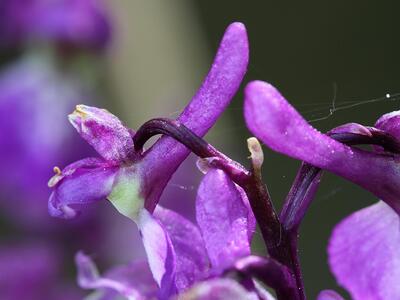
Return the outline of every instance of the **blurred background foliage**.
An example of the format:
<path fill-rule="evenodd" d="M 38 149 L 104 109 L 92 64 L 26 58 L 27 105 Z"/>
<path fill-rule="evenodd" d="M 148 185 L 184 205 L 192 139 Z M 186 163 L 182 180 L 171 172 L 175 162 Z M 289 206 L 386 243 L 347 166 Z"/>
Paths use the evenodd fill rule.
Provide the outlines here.
<path fill-rule="evenodd" d="M 400 100 L 395 97 L 385 97 L 400 92 L 398 65 L 400 65 L 397 14 L 400 4 L 394 1 L 309 1 L 305 2 L 245 1 L 130 0 L 106 1 L 112 32 L 111 43 L 100 53 L 89 55 L 84 51 L 66 64 L 93 93 L 91 102 L 108 109 L 120 117 L 130 128 L 137 128 L 148 119 L 161 116 L 176 117 L 195 92 L 206 74 L 223 32 L 230 22 L 239 21 L 246 25 L 250 42 L 250 65 L 244 83 L 257 79 L 267 81 L 275 85 L 296 108 L 322 132 L 349 121 L 373 126 L 376 119 L 386 112 L 397 110 Z M 307 293 L 312 300 L 322 288 L 338 288 L 327 267 L 326 246 L 333 226 L 348 214 L 375 201 L 373 196 L 356 186 L 330 174 L 325 174 L 318 193 L 301 228 L 300 253 Z M 247 159 L 246 139 L 250 134 L 245 127 L 242 111 L 244 85 L 217 125 L 205 138 L 226 154 L 246 165 Z M 136 229 L 112 211 L 112 219 L 104 233 L 101 252 L 94 244 L 86 246 L 86 251 L 106 253 L 118 245 L 119 253 L 104 260 L 105 265 L 125 262 L 142 251 L 136 242 L 137 234 Z M 166 189 L 161 203 L 189 215 L 193 215 L 194 197 L 200 176 L 191 157 L 180 169 Z M 265 147 L 264 177 L 276 206 L 280 208 L 294 178 L 300 163 L 277 154 Z M 2 236 L 25 239 L 32 233 L 28 230 L 17 230 L 7 221 L 2 220 Z M 5 49 L 1 55 L 2 67 L 6 68 L 12 60 L 19 59 L 24 49 Z M 65 265 L 72 267 L 72 253 L 86 245 L 76 245 L 65 258 Z M 47 47 L 41 46 L 35 49 L 48 58 Z M 113 209 L 106 204 L 100 204 L 94 211 Z M 46 206 L 47 198 L 39 204 Z M 121 239 L 129 240 L 122 246 Z M 263 247 L 255 245 L 259 252 Z M 132 233 L 133 238 L 124 238 Z M 63 150 L 69 151 L 71 144 Z M 65 120 L 59 121 L 69 126 Z M 189 172 L 194 176 L 184 176 Z"/>

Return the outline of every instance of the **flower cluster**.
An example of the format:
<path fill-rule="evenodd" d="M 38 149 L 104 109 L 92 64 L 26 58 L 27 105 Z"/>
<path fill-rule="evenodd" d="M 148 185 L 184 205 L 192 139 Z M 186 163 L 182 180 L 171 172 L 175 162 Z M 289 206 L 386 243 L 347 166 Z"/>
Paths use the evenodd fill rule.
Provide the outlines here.
<path fill-rule="evenodd" d="M 330 267 L 338 282 L 349 291 L 354 299 L 400 299 L 400 290 L 397 283 L 400 278 L 399 229 L 400 197 L 399 177 L 400 129 L 400 113 L 395 112 L 382 116 L 373 127 L 352 123 L 340 126 L 325 134 L 319 132 L 307 123 L 273 86 L 256 80 L 245 87 L 244 113 L 246 122 L 251 132 L 269 148 L 303 162 L 280 214 L 276 212 L 261 176 L 263 157 L 260 145 L 254 137 L 247 143 L 251 154 L 251 166 L 249 170 L 220 152 L 202 139 L 224 110 L 240 86 L 248 64 L 248 39 L 243 24 L 233 23 L 226 30 L 213 64 L 200 89 L 177 120 L 155 119 L 146 123 L 135 132 L 127 127 L 115 116 L 103 109 L 81 105 L 69 116 L 69 120 L 81 136 L 95 149 L 99 156 L 82 159 L 65 167 L 62 171 L 57 168 L 48 185 L 54 189 L 49 201 L 49 213 L 53 216 L 69 219 L 74 217 L 88 204 L 108 199 L 119 212 L 137 224 L 147 256 L 147 261 L 134 261 L 127 265 L 115 267 L 101 276 L 90 257 L 81 252 L 76 255 L 79 283 L 82 288 L 95 289 L 95 299 L 117 299 L 121 296 L 127 299 L 253 299 L 305 299 L 297 243 L 300 224 L 317 190 L 323 170 L 332 172 L 361 186 L 381 199 L 378 203 L 353 214 L 335 228 L 328 249 Z M 198 166 L 205 175 L 197 191 L 196 204 L 196 224 L 174 212 L 159 205 L 160 195 L 171 177 L 190 152 L 200 157 Z M 251 242 L 257 223 L 269 254 L 264 256 L 251 255 Z M 322 290 L 317 300 L 343 299 L 340 295 L 331 290 Z M 143 150 L 144 143 L 155 134 L 164 134 L 149 149 Z M 360 144 L 374 145 L 370 150 L 358 148 Z M 273 297 L 266 289 L 267 286 L 276 293 Z"/>

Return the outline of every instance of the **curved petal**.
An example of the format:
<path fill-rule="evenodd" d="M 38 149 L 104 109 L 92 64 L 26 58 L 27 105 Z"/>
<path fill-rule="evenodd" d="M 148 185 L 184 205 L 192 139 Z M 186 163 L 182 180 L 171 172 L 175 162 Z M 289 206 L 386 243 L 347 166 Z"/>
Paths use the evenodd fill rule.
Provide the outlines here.
<path fill-rule="evenodd" d="M 336 127 L 329 132 L 332 133 L 338 134 L 343 133 L 351 133 L 359 135 L 369 136 L 373 136 L 372 135 L 369 129 L 362 125 L 357 123 L 349 123 Z"/>
<path fill-rule="evenodd" d="M 283 265 L 271 258 L 266 258 L 251 255 L 236 261 L 234 267 L 231 269 L 246 275 L 251 278 L 256 278 L 261 282 L 275 290 L 280 299 L 298 299 L 298 289 L 294 278 L 289 269 Z"/>
<path fill-rule="evenodd" d="M 235 281 L 231 279 L 214 279 L 199 283 L 183 294 L 178 298 L 184 300 L 223 300 L 230 299 L 253 300 L 258 300 L 258 297 L 256 293 L 246 291 L 240 284 Z"/>
<path fill-rule="evenodd" d="M 196 200 L 196 217 L 198 224 L 203 236 L 212 267 L 218 272 L 230 266 L 239 258 L 250 254 L 250 241 L 255 228 L 254 227 L 249 230 L 249 224 L 254 221 L 249 221 L 249 209 L 245 203 L 247 198 L 244 199 L 239 189 L 222 170 L 210 169 L 200 184 Z M 250 219 L 254 219 L 254 215 L 250 215 Z"/>
<path fill-rule="evenodd" d="M 170 210 L 163 208 L 158 205 L 153 215 L 161 222 L 169 236 L 172 243 L 175 254 L 176 277 L 175 280 L 178 291 L 185 290 L 197 281 L 206 277 L 209 267 L 209 263 L 203 239 L 198 228 L 192 223 L 178 214 Z"/>
<path fill-rule="evenodd" d="M 77 280 L 80 287 L 87 289 L 97 289 L 104 294 L 108 294 L 110 300 L 110 295 L 114 295 L 117 300 L 117 295 L 121 295 L 129 299 L 136 300 L 155 298 L 158 292 L 158 288 L 153 278 L 149 268 L 146 262 L 134 262 L 127 265 L 114 268 L 107 272 L 104 276 L 100 276 L 98 271 L 94 263 L 89 256 L 86 255 L 82 252 L 78 252 L 75 257 L 75 259 L 78 270 Z"/>
<path fill-rule="evenodd" d="M 378 119 L 375 125 L 375 127 L 384 131 L 390 134 L 400 140 L 400 111 L 393 111 L 393 112 L 385 114 Z"/>
<path fill-rule="evenodd" d="M 50 186 L 54 188 L 49 200 L 48 207 L 50 215 L 54 217 L 67 218 L 75 217 L 77 213 L 75 207 L 84 205 L 99 201 L 106 198 L 111 192 L 115 176 L 119 170 L 118 166 L 110 165 L 102 160 L 94 158 L 87 158 L 74 163 L 68 166 L 61 172 L 57 169 L 57 173 L 49 182 Z"/>
<path fill-rule="evenodd" d="M 373 153 L 344 145 L 321 133 L 309 125 L 275 88 L 264 82 L 256 81 L 247 85 L 245 92 L 245 116 L 247 125 L 251 131 L 267 145 L 274 150 L 300 160 L 303 160 L 317 167 L 328 170 L 361 186 L 378 196 L 400 212 L 400 189 L 399 180 L 400 170 L 399 157 L 387 154 Z"/>
<path fill-rule="evenodd" d="M 68 116 L 69 120 L 78 132 L 105 160 L 119 162 L 127 161 L 132 157 L 134 152 L 132 139 L 129 131 L 121 122 L 118 118 L 106 110 L 94 107 L 83 105 L 77 105 L 75 111 Z"/>
<path fill-rule="evenodd" d="M 200 136 L 204 136 L 225 109 L 238 89 L 247 69 L 249 54 L 247 34 L 244 25 L 240 23 L 233 23 L 226 30 L 211 68 L 201 87 L 188 105 L 184 110 L 178 119 L 183 124 Z M 189 153 L 187 149 L 171 138 L 164 137 L 159 140 L 147 153 L 143 163 L 158 172 L 148 172 L 148 181 L 153 183 L 154 188 L 150 191 L 148 196 L 149 200 L 146 206 L 150 211 L 153 211 L 158 201 L 159 197 L 167 182 L 172 175 Z"/>
<path fill-rule="evenodd" d="M 400 220 L 398 215 L 387 205 L 382 201 L 369 207 L 363 209 L 349 216 L 336 227 L 331 237 L 328 249 L 330 267 L 338 282 L 349 291 L 355 300 L 373 300 L 400 299 L 400 254 L 399 250 L 400 246 Z"/>
<path fill-rule="evenodd" d="M 138 225 L 142 238 L 143 243 L 147 256 L 150 268 L 154 279 L 160 288 L 160 294 L 163 299 L 167 298 L 171 295 L 176 294 L 175 276 L 176 272 L 175 264 L 176 258 L 172 243 L 163 225 L 152 216 L 146 209 L 142 209 L 139 216 Z"/>
<path fill-rule="evenodd" d="M 324 290 L 320 292 L 317 297 L 317 300 L 344 300 L 344 298 L 339 295 L 339 294 L 332 290 Z"/>

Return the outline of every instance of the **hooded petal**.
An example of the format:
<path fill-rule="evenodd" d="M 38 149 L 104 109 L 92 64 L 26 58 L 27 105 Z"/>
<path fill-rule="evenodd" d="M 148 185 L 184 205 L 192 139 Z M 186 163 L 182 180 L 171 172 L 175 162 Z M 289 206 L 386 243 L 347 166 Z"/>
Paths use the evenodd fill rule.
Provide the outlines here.
<path fill-rule="evenodd" d="M 395 155 L 379 153 L 373 153 L 347 146 L 319 132 L 308 124 L 282 96 L 275 88 L 265 82 L 255 81 L 247 86 L 245 92 L 245 116 L 247 125 L 251 131 L 267 145 L 274 150 L 300 160 L 303 160 L 317 167 L 328 170 L 353 182 L 363 187 L 378 196 L 400 212 L 400 187 L 399 182 L 400 170 L 399 157 Z"/>
<path fill-rule="evenodd" d="M 246 291 L 243 286 L 231 279 L 214 279 L 199 283 L 183 294 L 179 296 L 178 300 L 223 300 L 230 299 L 253 300 L 257 300 L 259 299 L 256 293 Z M 272 298 L 266 300 L 274 300 Z"/>
<path fill-rule="evenodd" d="M 336 227 L 331 237 L 328 249 L 329 261 L 330 267 L 339 284 L 346 288 L 351 294 L 354 300 L 373 300 L 400 299 L 400 254 L 399 250 L 400 246 L 400 220 L 398 215 L 384 202 L 380 201 L 378 203 L 363 209 L 349 216 Z"/>
<path fill-rule="evenodd" d="M 106 273 L 104 276 L 100 276 L 98 271 L 94 263 L 89 256 L 86 255 L 82 252 L 78 252 L 75 259 L 78 270 L 77 280 L 80 287 L 87 289 L 96 289 L 101 296 L 100 299 L 118 299 L 118 295 L 121 295 L 129 299 L 136 300 L 156 298 L 158 288 L 154 280 L 146 262 L 134 262 L 127 265 L 114 268 Z"/>
<path fill-rule="evenodd" d="M 87 158 L 74 163 L 66 167 L 61 173 L 57 173 L 49 182 L 50 186 L 55 187 L 49 199 L 48 207 L 50 215 L 54 217 L 69 218 L 75 217 L 77 213 L 76 206 L 83 206 L 106 198 L 111 193 L 115 176 L 119 170 L 119 166 L 114 166 L 100 159 L 92 158 Z"/>
<path fill-rule="evenodd" d="M 339 294 L 332 290 L 324 290 L 320 292 L 317 297 L 317 300 L 344 300 L 344 298 L 339 295 Z"/>
<path fill-rule="evenodd" d="M 212 267 L 219 271 L 232 266 L 237 259 L 250 254 L 250 244 L 252 235 L 255 229 L 253 225 L 254 221 L 248 219 L 254 219 L 253 215 L 248 213 L 250 210 L 246 204 L 247 200 L 237 187 L 222 170 L 210 169 L 200 184 L 196 201 L 196 218 L 201 231 Z"/>
<path fill-rule="evenodd" d="M 233 23 L 227 29 L 220 44 L 218 51 L 211 68 L 201 87 L 187 107 L 183 111 L 178 120 L 198 135 L 204 136 L 225 109 L 238 89 L 247 69 L 248 61 L 248 41 L 246 31 L 244 25 L 240 23 Z M 149 177 L 148 181 L 153 183 L 154 188 L 148 192 L 148 202 L 146 206 L 150 211 L 154 210 L 156 204 L 163 189 L 171 176 L 189 153 L 188 149 L 181 145 L 171 138 L 163 137 L 147 152 L 144 162 L 149 168 L 157 170 L 157 172 L 149 172 L 147 176 Z"/>
<path fill-rule="evenodd" d="M 106 110 L 94 107 L 83 105 L 77 105 L 75 111 L 69 115 L 69 120 L 78 132 L 105 160 L 121 162 L 129 160 L 134 152 L 132 139 L 129 131 L 121 122 L 118 118 Z"/>
<path fill-rule="evenodd" d="M 181 291 L 186 289 L 197 281 L 206 277 L 209 269 L 209 263 L 203 239 L 198 228 L 188 220 L 173 211 L 163 208 L 158 205 L 153 215 L 161 222 L 167 232 L 172 243 L 175 254 L 175 260 L 176 276 L 175 280 L 178 290 Z"/>

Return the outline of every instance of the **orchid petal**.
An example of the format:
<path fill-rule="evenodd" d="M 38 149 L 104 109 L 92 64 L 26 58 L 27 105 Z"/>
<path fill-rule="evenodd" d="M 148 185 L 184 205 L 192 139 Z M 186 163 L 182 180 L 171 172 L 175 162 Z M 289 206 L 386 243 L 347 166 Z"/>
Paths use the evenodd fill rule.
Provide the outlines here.
<path fill-rule="evenodd" d="M 247 125 L 252 132 L 273 150 L 306 162 L 322 169 L 328 170 L 357 184 L 370 191 L 400 212 L 400 191 L 399 178 L 400 172 L 399 157 L 393 155 L 369 152 L 347 146 L 319 132 L 308 124 L 283 97 L 275 88 L 265 82 L 255 81 L 247 85 L 245 92 L 245 116 Z"/>
<path fill-rule="evenodd" d="M 368 137 L 372 136 L 372 134 L 369 129 L 362 125 L 357 123 L 348 123 L 340 126 L 336 127 L 329 132 L 330 133 L 340 134 L 341 133 L 350 133 L 360 135 L 368 136 Z"/>
<path fill-rule="evenodd" d="M 336 227 L 331 237 L 328 249 L 330 267 L 336 278 L 339 284 L 346 288 L 355 300 L 373 300 L 400 299 L 400 254 L 399 250 L 400 242 L 400 220 L 398 215 L 384 202 L 380 201 L 378 203 L 363 209 L 349 216 Z"/>
<path fill-rule="evenodd" d="M 339 295 L 339 294 L 332 290 L 324 290 L 320 292 L 317 297 L 317 300 L 344 300 L 344 298 Z"/>
<path fill-rule="evenodd" d="M 400 140 L 400 111 L 393 111 L 393 112 L 385 114 L 378 119 L 375 125 L 375 127 L 384 131 L 390 134 L 399 140 Z"/>
<path fill-rule="evenodd" d="M 106 273 L 104 276 L 100 276 L 94 263 L 90 257 L 81 252 L 78 252 L 75 258 L 78 271 L 78 283 L 80 287 L 87 289 L 98 289 L 101 293 L 115 295 L 121 295 L 129 299 L 136 300 L 155 298 L 157 294 L 158 288 L 153 279 L 152 275 L 146 262 L 135 262 L 128 265 L 114 268 Z"/>
<path fill-rule="evenodd" d="M 194 286 L 189 290 L 183 294 L 179 296 L 179 300 L 223 300 L 230 299 L 253 300 L 258 300 L 258 296 L 253 292 L 249 292 L 244 289 L 240 284 L 235 281 L 231 279 L 214 279 L 199 283 Z"/>
<path fill-rule="evenodd" d="M 255 229 L 254 227 L 249 229 L 249 213 L 249 209 L 245 203 L 246 199 L 239 189 L 222 170 L 211 169 L 205 176 L 199 187 L 196 202 L 196 217 L 198 224 L 203 236 L 212 267 L 218 270 L 222 270 L 233 265 L 237 259 L 246 256 L 250 254 L 250 241 Z M 255 218 L 251 215 L 250 220 Z"/>
<path fill-rule="evenodd" d="M 102 160 L 94 158 L 87 158 L 74 163 L 68 166 L 60 173 L 55 175 L 48 183 L 55 188 L 49 199 L 48 207 L 50 215 L 54 217 L 69 218 L 75 217 L 77 213 L 75 206 L 80 206 L 99 201 L 106 198 L 112 190 L 113 182 L 118 170 L 118 167 L 110 165 Z"/>
<path fill-rule="evenodd" d="M 267 258 L 250 255 L 236 261 L 232 269 L 233 271 L 237 271 L 250 278 L 258 279 L 261 282 L 274 289 L 278 296 L 283 299 L 295 299 L 298 295 L 298 289 L 295 280 L 290 270 L 284 265 L 271 258 Z"/>
<path fill-rule="evenodd" d="M 129 131 L 116 116 L 104 109 L 82 105 L 77 105 L 75 111 L 69 115 L 69 120 L 78 132 L 105 160 L 110 161 L 122 162 L 128 160 L 132 157 L 134 149 L 133 148 L 133 142 Z"/>
<path fill-rule="evenodd" d="M 163 225 L 152 216 L 146 209 L 143 208 L 139 216 L 138 225 L 142 238 L 143 243 L 147 256 L 150 268 L 154 279 L 160 288 L 160 294 L 165 298 L 176 293 L 175 276 L 176 271 L 175 266 L 176 258 L 172 243 Z"/>
<path fill-rule="evenodd" d="M 183 124 L 200 136 L 204 136 L 225 109 L 238 89 L 247 69 L 249 53 L 248 52 L 248 42 L 246 30 L 243 24 L 239 23 L 233 23 L 227 29 L 220 44 L 218 51 L 211 68 L 201 87 L 188 105 L 184 110 L 178 119 Z M 178 167 L 189 154 L 189 150 L 171 138 L 167 137 L 163 137 L 147 152 L 144 160 L 144 164 L 157 172 L 148 173 L 148 182 L 154 182 L 152 191 L 149 191 L 148 200 L 146 206 L 150 211 L 154 210 L 162 191 L 169 179 Z"/>
<path fill-rule="evenodd" d="M 175 260 L 176 272 L 176 276 L 175 281 L 179 292 L 186 289 L 197 281 L 204 278 L 208 274 L 209 264 L 207 254 L 202 237 L 198 228 L 192 223 L 178 214 L 170 210 L 163 208 L 158 205 L 153 215 L 161 222 L 169 236 L 172 243 L 176 258 Z"/>

